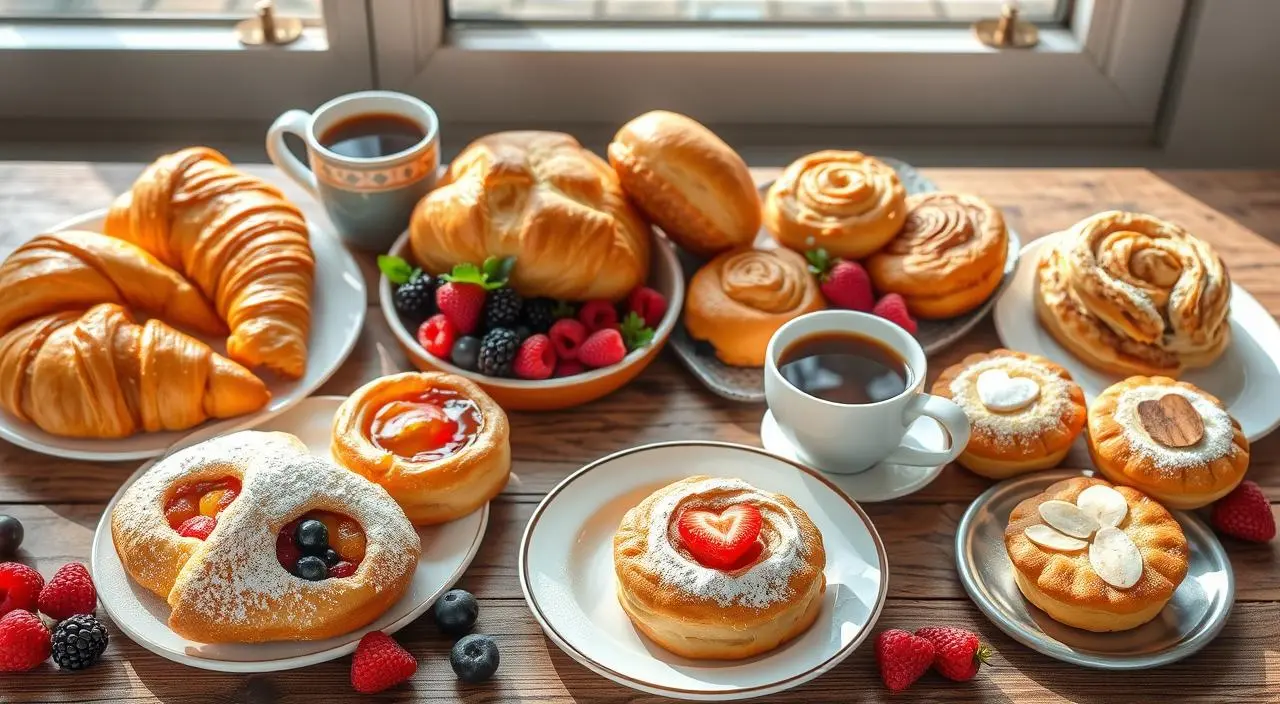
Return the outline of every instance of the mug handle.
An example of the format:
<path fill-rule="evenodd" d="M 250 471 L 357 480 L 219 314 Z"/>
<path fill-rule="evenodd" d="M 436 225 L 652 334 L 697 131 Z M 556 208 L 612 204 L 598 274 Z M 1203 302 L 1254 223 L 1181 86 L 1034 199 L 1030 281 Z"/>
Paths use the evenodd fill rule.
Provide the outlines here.
<path fill-rule="evenodd" d="M 885 463 L 929 467 L 947 464 L 955 460 L 967 447 L 970 437 L 970 424 L 963 410 L 956 403 L 944 398 L 922 393 L 913 397 L 904 410 L 903 425 L 908 426 L 920 416 L 926 416 L 935 420 L 944 427 L 950 437 L 950 447 L 940 450 L 926 450 L 903 446 L 899 447 L 881 462 Z"/>
<path fill-rule="evenodd" d="M 295 109 L 281 114 L 269 128 L 266 138 L 266 150 L 272 162 L 288 176 L 311 193 L 318 196 L 318 189 L 315 174 L 289 150 L 285 141 L 285 135 L 291 133 L 306 141 L 307 126 L 312 117 L 307 111 Z"/>

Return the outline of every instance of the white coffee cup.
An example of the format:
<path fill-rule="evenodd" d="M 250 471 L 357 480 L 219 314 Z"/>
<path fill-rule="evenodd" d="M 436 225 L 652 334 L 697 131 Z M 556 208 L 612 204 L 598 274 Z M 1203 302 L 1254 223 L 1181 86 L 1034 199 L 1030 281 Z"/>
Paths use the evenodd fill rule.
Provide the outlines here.
<path fill-rule="evenodd" d="M 849 474 L 864 471 L 879 463 L 932 467 L 952 462 L 960 455 L 970 440 L 970 425 L 962 409 L 950 400 L 923 393 L 927 369 L 926 355 L 917 341 L 898 325 L 873 315 L 846 310 L 830 310 L 811 313 L 789 321 L 772 336 L 767 348 L 765 366 L 765 393 L 770 412 L 802 461 L 826 472 Z M 909 376 L 905 391 L 879 402 L 855 404 L 837 403 L 808 394 L 788 381 L 779 370 L 778 361 L 786 349 L 801 339 L 824 333 L 853 333 L 881 342 L 903 359 Z M 907 446 L 902 443 L 910 426 L 919 416 L 928 416 L 943 426 L 950 438 L 950 447 L 933 450 Z"/>

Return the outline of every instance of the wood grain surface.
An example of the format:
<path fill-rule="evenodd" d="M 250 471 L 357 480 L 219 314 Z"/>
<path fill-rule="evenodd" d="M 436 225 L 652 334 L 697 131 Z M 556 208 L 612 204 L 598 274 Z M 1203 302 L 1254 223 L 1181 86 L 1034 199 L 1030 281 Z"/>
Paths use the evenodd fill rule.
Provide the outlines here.
<path fill-rule="evenodd" d="M 407 627 L 398 637 L 421 661 L 413 681 L 376 697 L 357 697 L 348 685 L 349 658 L 288 673 L 248 676 L 213 673 L 176 665 L 140 648 L 111 626 L 112 644 L 103 662 L 83 673 L 60 672 L 48 663 L 32 673 L 0 676 L 0 702 L 196 702 L 455 701 L 647 702 L 659 699 L 614 684 L 575 663 L 543 636 L 523 601 L 515 572 L 517 547 L 523 527 L 543 494 L 580 465 L 622 448 L 665 440 L 712 439 L 757 445 L 762 406 L 731 404 L 702 389 L 668 352 L 633 383 L 606 399 L 570 411 L 511 414 L 515 479 L 495 502 L 485 544 L 460 585 L 476 593 L 482 605 L 478 630 L 498 637 L 503 661 L 495 682 L 480 686 L 459 685 L 448 665 L 448 644 L 425 618 Z M 865 506 L 890 551 L 890 599 L 876 628 L 950 624 L 975 629 L 999 652 L 974 682 L 959 685 L 928 674 L 900 700 L 939 702 L 1280 702 L 1280 543 L 1252 545 L 1226 540 L 1237 579 L 1237 602 L 1224 632 L 1195 659 L 1145 673 L 1106 673 L 1063 664 L 1020 646 L 1003 635 L 966 598 L 955 575 L 953 542 L 956 525 L 967 504 L 991 483 L 953 465 L 923 491 L 896 501 Z M 925 169 L 942 188 L 979 194 L 997 204 L 1025 241 L 1062 229 L 1095 211 L 1116 208 L 1147 211 L 1178 222 L 1216 246 L 1237 281 L 1274 314 L 1280 313 L 1280 214 L 1280 172 L 1151 172 L 1139 169 Z M 34 454 L 0 441 L 0 513 L 17 516 L 28 529 L 20 559 L 48 574 L 67 561 L 87 561 L 92 535 L 103 508 L 136 465 L 69 461 Z M 0 259 L 25 240 L 72 216 L 104 206 L 140 172 L 141 164 L 45 163 L 0 163 Z M 319 393 L 345 394 L 389 368 L 408 368 L 376 306 L 376 274 L 370 255 L 358 255 L 370 289 L 370 312 L 358 348 Z M 835 670 L 770 702 L 873 702 L 886 700 L 868 643 Z M 1274 435 L 1253 445 L 1251 474 L 1275 503 L 1280 497 L 1280 436 Z M 999 346 L 989 320 L 953 348 L 930 359 L 931 376 L 966 354 Z M 1089 466 L 1083 443 L 1077 443 L 1065 466 Z M 247 169 L 282 183 L 271 167 L 253 166 Z M 310 201 L 291 184 L 281 183 L 300 203 Z M 771 179 L 777 170 L 760 169 L 756 176 Z"/>

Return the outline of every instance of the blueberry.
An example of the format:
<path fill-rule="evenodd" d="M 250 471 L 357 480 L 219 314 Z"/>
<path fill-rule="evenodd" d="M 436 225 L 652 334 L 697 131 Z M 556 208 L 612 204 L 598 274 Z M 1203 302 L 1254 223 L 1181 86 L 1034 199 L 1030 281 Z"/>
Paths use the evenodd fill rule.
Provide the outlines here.
<path fill-rule="evenodd" d="M 332 567 L 342 560 L 342 559 L 338 552 L 332 548 L 328 548 L 323 553 L 322 557 L 327 567 Z"/>
<path fill-rule="evenodd" d="M 450 654 L 450 663 L 455 673 L 463 682 L 470 683 L 482 682 L 491 678 L 498 668 L 500 659 L 498 648 L 493 638 L 487 635 L 471 634 L 460 639 L 453 647 Z"/>
<path fill-rule="evenodd" d="M 313 555 L 323 555 L 325 550 L 329 547 L 329 537 L 325 525 L 320 521 L 312 519 L 300 521 L 296 529 L 295 541 L 301 551 L 306 554 Z"/>
<path fill-rule="evenodd" d="M 295 572 L 300 578 L 312 581 L 319 581 L 328 578 L 328 568 L 322 558 L 310 555 L 306 555 L 298 559 L 295 568 Z"/>
<path fill-rule="evenodd" d="M 442 632 L 455 636 L 459 636 L 470 631 L 476 622 L 478 614 L 478 603 L 474 596 L 465 590 L 454 589 L 443 595 L 434 605 L 433 614 L 436 624 Z"/>
<path fill-rule="evenodd" d="M 20 521 L 12 516 L 0 515 L 0 560 L 16 553 L 24 538 L 24 530 Z"/>
<path fill-rule="evenodd" d="M 459 367 L 471 371 L 476 370 L 482 341 L 477 337 L 471 336 L 464 336 L 455 341 L 450 356 L 452 362 Z"/>

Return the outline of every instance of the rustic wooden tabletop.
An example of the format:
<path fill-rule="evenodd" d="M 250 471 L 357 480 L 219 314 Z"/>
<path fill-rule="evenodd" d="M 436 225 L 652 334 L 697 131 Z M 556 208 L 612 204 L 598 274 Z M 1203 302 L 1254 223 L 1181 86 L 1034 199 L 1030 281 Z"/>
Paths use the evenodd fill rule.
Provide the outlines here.
<path fill-rule="evenodd" d="M 514 479 L 492 505 L 492 519 L 481 551 L 459 585 L 475 593 L 483 604 L 477 630 L 497 636 L 503 662 L 494 682 L 477 686 L 459 685 L 448 664 L 448 644 L 425 617 L 397 636 L 421 661 L 413 681 L 370 699 L 380 701 L 469 701 L 638 702 L 658 699 L 614 684 L 575 663 L 544 636 L 526 607 L 516 577 L 516 551 L 523 527 L 543 495 L 571 471 L 608 453 L 640 444 L 683 439 L 712 439 L 757 445 L 762 406 L 731 404 L 702 389 L 668 352 L 625 389 L 592 404 L 563 412 L 511 414 Z M 953 465 L 921 492 L 896 501 L 865 506 L 887 545 L 891 569 L 889 601 L 875 629 L 945 624 L 975 629 L 998 650 L 991 664 L 971 683 L 957 684 L 929 673 L 899 700 L 939 702 L 1280 702 L 1280 541 L 1260 546 L 1225 540 L 1237 577 L 1236 603 L 1223 634 L 1193 659 L 1154 671 L 1113 674 L 1067 665 L 1024 648 L 999 632 L 968 600 L 957 579 L 952 545 L 957 522 L 968 503 L 990 483 Z M 1117 208 L 1151 212 L 1180 223 L 1216 246 L 1236 279 L 1274 314 L 1280 314 L 1280 224 L 1280 173 L 1212 172 L 1153 173 L 1142 169 L 925 169 L 942 188 L 980 194 L 1002 208 L 1024 242 L 1058 230 L 1098 210 Z M 281 674 L 244 676 L 209 672 L 173 664 L 139 647 L 111 626 L 111 644 L 103 662 L 82 673 L 60 672 L 49 664 L 27 674 L 0 676 L 0 702 L 311 702 L 358 700 L 348 682 L 349 658 Z M 0 441 L 0 513 L 17 516 L 28 532 L 20 558 L 48 575 L 67 561 L 87 561 L 94 528 L 107 501 L 137 465 L 78 462 L 37 455 Z M 23 241 L 66 218 L 107 205 L 114 194 L 128 187 L 142 164 L 0 163 L 0 259 Z M 382 372 L 384 353 L 402 368 L 409 368 L 377 309 L 373 257 L 361 255 L 372 305 L 359 344 L 349 360 L 318 393 L 345 394 Z M 887 700 L 868 642 L 831 673 L 771 701 L 873 702 Z M 1273 502 L 1280 501 L 1280 438 L 1280 433 L 1255 443 L 1250 477 L 1262 485 Z M 932 375 L 966 354 L 999 346 L 989 320 L 952 349 L 929 360 Z M 1088 467 L 1087 454 L 1079 443 L 1064 466 Z M 249 169 L 282 182 L 270 166 Z M 757 176 L 770 179 L 777 171 L 760 169 Z"/>

